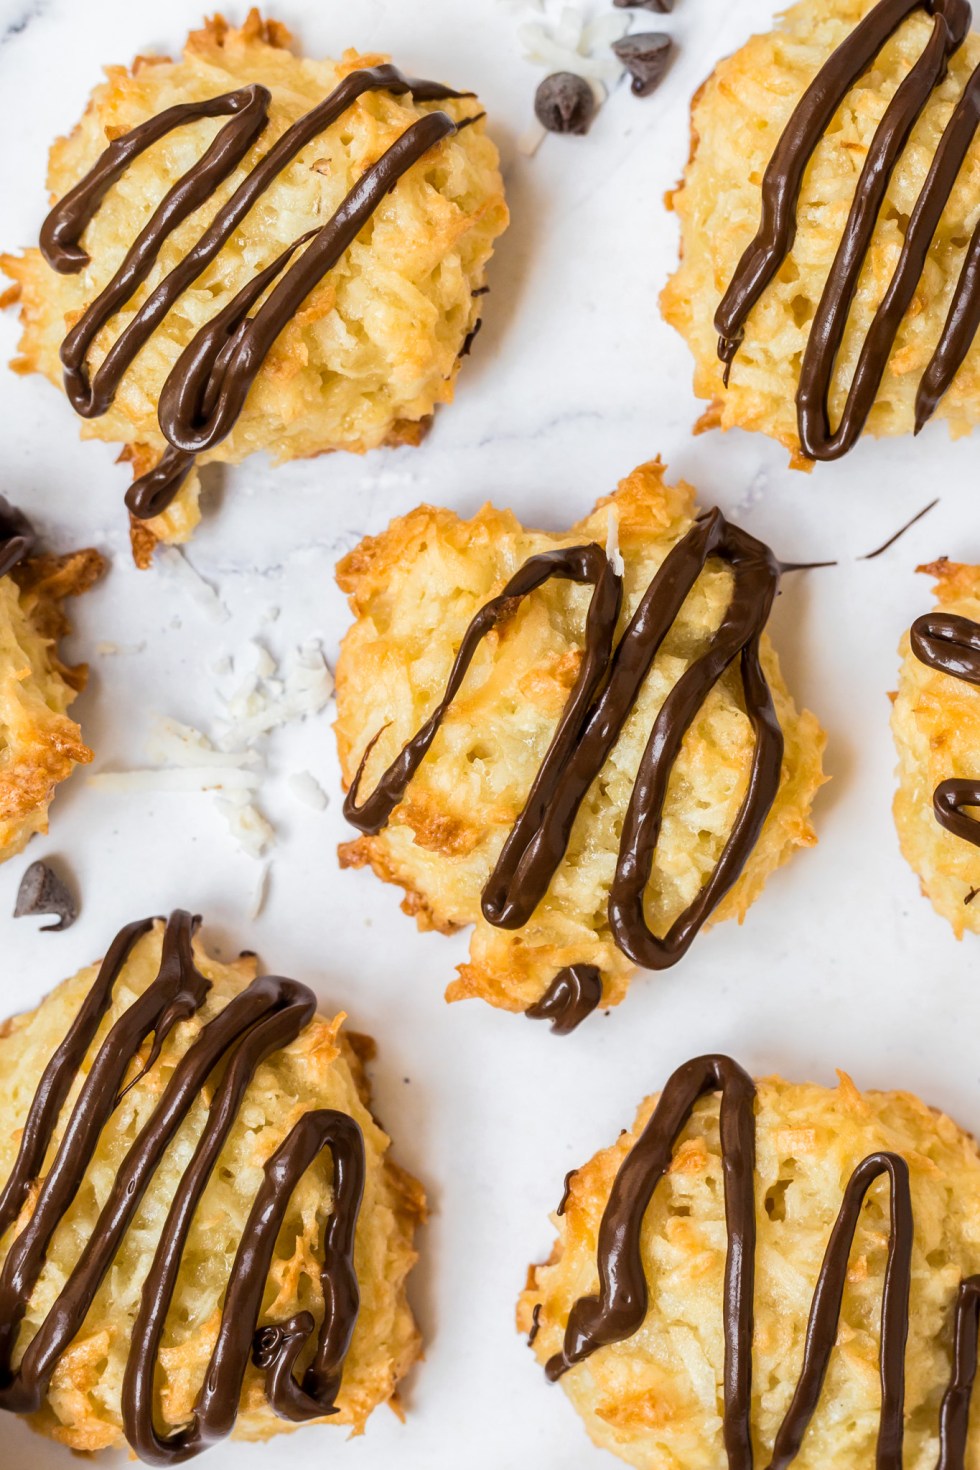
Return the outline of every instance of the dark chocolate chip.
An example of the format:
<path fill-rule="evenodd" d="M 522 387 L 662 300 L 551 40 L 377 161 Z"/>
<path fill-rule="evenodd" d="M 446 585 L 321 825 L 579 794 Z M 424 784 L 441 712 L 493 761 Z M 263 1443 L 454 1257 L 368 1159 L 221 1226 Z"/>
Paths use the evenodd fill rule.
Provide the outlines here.
<path fill-rule="evenodd" d="M 590 127 L 595 111 L 595 99 L 590 84 L 583 78 L 571 72 L 558 72 L 547 77 L 540 83 L 535 96 L 535 113 L 538 120 L 549 132 L 584 135 Z"/>
<path fill-rule="evenodd" d="M 651 32 L 627 35 L 613 44 L 613 51 L 632 76 L 632 92 L 638 96 L 646 96 L 653 92 L 665 74 L 672 49 L 671 37 L 664 33 Z"/>
<path fill-rule="evenodd" d="M 57 916 L 57 922 L 41 926 L 43 932 L 56 932 L 69 928 L 75 921 L 78 915 L 77 904 L 64 879 L 44 861 L 35 861 L 26 869 L 20 884 L 14 910 L 14 917 L 52 914 Z"/>
<path fill-rule="evenodd" d="M 672 12 L 674 5 L 674 0 L 614 0 L 614 5 L 619 8 L 645 8 L 652 11 L 663 14 Z"/>

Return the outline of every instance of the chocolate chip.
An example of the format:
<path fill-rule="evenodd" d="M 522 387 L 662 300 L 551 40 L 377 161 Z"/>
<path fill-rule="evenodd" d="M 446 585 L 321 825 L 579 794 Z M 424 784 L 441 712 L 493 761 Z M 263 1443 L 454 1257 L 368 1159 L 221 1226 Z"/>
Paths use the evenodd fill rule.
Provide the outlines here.
<path fill-rule="evenodd" d="M 619 8 L 645 8 L 652 11 L 663 14 L 672 12 L 674 5 L 674 0 L 614 0 L 614 5 Z"/>
<path fill-rule="evenodd" d="M 571 72 L 558 72 L 547 77 L 540 83 L 535 96 L 535 113 L 538 120 L 548 131 L 563 134 L 585 134 L 591 124 L 595 111 L 595 100 L 590 84 L 583 78 Z"/>
<path fill-rule="evenodd" d="M 76 902 L 66 883 L 56 871 L 43 861 L 35 861 L 26 870 L 21 881 L 15 905 L 14 917 L 52 914 L 57 916 L 57 922 L 42 926 L 42 932 L 56 932 L 69 928 L 75 921 L 78 915 Z"/>
<path fill-rule="evenodd" d="M 664 76 L 672 49 L 672 40 L 667 34 L 653 32 L 628 35 L 613 44 L 613 51 L 632 76 L 632 92 L 638 96 L 645 96 L 654 91 Z"/>

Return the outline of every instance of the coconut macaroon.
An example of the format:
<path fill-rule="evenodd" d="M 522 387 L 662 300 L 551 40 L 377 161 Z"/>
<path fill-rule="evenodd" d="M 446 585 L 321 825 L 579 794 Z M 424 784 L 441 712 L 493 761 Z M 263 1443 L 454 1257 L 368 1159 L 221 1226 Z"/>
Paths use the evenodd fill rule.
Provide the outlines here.
<path fill-rule="evenodd" d="M 0 1406 L 30 1413 L 29 1391 L 44 1392 L 30 1423 L 78 1452 L 123 1444 L 127 1375 L 141 1349 L 140 1312 L 158 1289 L 150 1285 L 158 1246 L 197 1160 L 204 1136 L 228 1102 L 227 1084 L 251 1050 L 244 1089 L 183 1241 L 158 1351 L 148 1353 L 145 1392 L 151 1425 L 171 1454 L 207 1398 L 226 1397 L 225 1434 L 238 1413 L 233 1435 L 253 1441 L 294 1429 L 317 1410 L 280 1417 L 270 1403 L 266 1372 L 284 1337 L 303 1335 L 295 1393 L 313 1392 L 310 1344 L 324 1321 L 323 1273 L 329 1274 L 338 1387 L 327 1422 L 360 1432 L 375 1407 L 388 1402 L 397 1410 L 397 1384 L 420 1354 L 420 1339 L 404 1290 L 414 1260 L 413 1235 L 426 1210 L 422 1188 L 389 1157 L 389 1140 L 372 1117 L 364 1064 L 373 1054 L 372 1042 L 343 1030 L 344 1014 L 324 1018 L 307 988 L 275 979 L 257 981 L 254 956 L 220 964 L 202 948 L 190 915 L 180 913 L 122 931 L 104 962 L 63 983 L 32 1012 L 7 1022 L 0 1037 L 0 1181 L 12 1177 L 29 1110 L 46 1069 L 69 1089 L 42 1163 L 47 1178 L 29 1185 L 16 1222 L 0 1240 L 0 1288 L 9 1328 L 12 1286 L 6 1267 L 46 1206 L 44 1194 L 64 1163 L 73 1108 L 76 1134 L 86 1105 L 82 1090 L 108 1064 L 123 1067 L 123 1084 L 103 1101 L 106 1116 L 88 1159 L 67 1166 L 78 1186 L 64 1199 L 21 1323 Z M 228 1394 L 228 1363 L 210 1379 L 209 1360 L 220 1338 L 237 1252 L 258 1249 L 259 1232 L 252 1212 L 295 1134 L 324 1121 L 350 1136 L 347 1156 L 316 1150 L 296 1182 L 275 1185 L 282 1212 L 267 1271 L 260 1263 L 257 1332 L 239 1299 L 231 1311 L 242 1354 L 243 1383 Z M 84 1304 L 46 1385 L 31 1367 L 31 1346 L 87 1252 L 102 1249 L 108 1228 L 103 1212 L 114 1188 L 137 1200 L 86 1311 Z M 137 1189 L 127 1186 L 132 1159 L 170 1104 L 181 1075 L 212 1034 L 239 1011 L 246 1018 L 202 1086 L 187 1089 L 189 1109 L 166 1130 L 162 1157 Z M 353 1334 L 342 1351 L 351 1308 L 349 1279 L 338 1268 L 345 1230 L 355 1230 L 349 1263 L 356 1281 Z M 88 1045 L 72 1040 L 101 986 L 105 1000 Z M 287 1043 L 279 1026 L 295 1005 L 306 1008 Z M 118 1043 L 120 1028 L 135 1027 L 135 1052 Z M 126 1422 L 126 1436 L 140 1455 L 147 1448 Z M 78 1044 L 83 1063 L 65 1062 L 65 1049 Z M 341 1209 L 348 1213 L 339 1235 L 331 1234 Z M 157 1032 L 146 1022 L 147 1006 L 157 1018 Z M 265 1027 L 271 1039 L 253 1047 Z"/>
<path fill-rule="evenodd" d="M 904 1393 L 887 1436 L 894 1463 L 912 1470 L 933 1470 L 939 1460 L 940 1404 L 951 1382 L 954 1335 L 963 1337 L 965 1365 L 971 1360 L 970 1327 L 957 1318 L 958 1299 L 980 1267 L 980 1155 L 972 1138 L 907 1092 L 860 1092 L 843 1073 L 837 1090 L 769 1078 L 754 1084 L 727 1058 L 690 1062 L 664 1090 L 677 1096 L 677 1078 L 720 1062 L 739 1101 L 749 1142 L 754 1114 L 755 1166 L 742 1155 L 727 1158 L 735 1177 L 727 1177 L 720 1138 L 718 1092 L 703 1095 L 671 1148 L 671 1125 L 661 1132 L 666 1166 L 649 1199 L 633 1175 L 625 1200 L 609 1205 L 614 1182 L 636 1150 L 647 1148 L 657 1097 L 644 1101 L 633 1127 L 569 1176 L 551 1258 L 531 1270 L 516 1316 L 540 1363 L 565 1368 L 559 1380 L 593 1440 L 639 1470 L 714 1470 L 728 1462 L 723 1428 L 727 1418 L 737 1442 L 752 1447 L 737 1463 L 793 1465 L 794 1470 L 863 1470 L 874 1463 L 882 1410 L 880 1353 L 883 1283 L 892 1232 L 890 1191 L 899 1195 L 892 1293 L 897 1364 L 902 1362 L 901 1330 L 908 1324 Z M 565 1369 L 566 1327 L 576 1303 L 601 1291 L 597 1262 L 607 1243 L 600 1226 L 606 1209 L 641 1220 L 638 1254 L 619 1275 L 638 1273 L 639 1299 L 627 1307 L 628 1329 Z M 755 1310 L 750 1353 L 740 1355 L 747 1414 L 725 1405 L 725 1270 L 730 1238 L 726 1222 L 726 1192 L 744 1188 L 749 1250 L 738 1266 L 755 1275 L 746 1300 Z M 826 1357 L 826 1372 L 811 1419 L 793 1398 L 801 1377 L 808 1319 L 825 1258 L 832 1256 L 845 1279 L 839 1315 L 831 1287 L 823 1303 L 831 1315 L 812 1336 Z M 949 1470 L 975 1465 L 980 1455 L 980 1424 L 974 1414 L 965 1455 L 958 1457 L 949 1432 Z M 857 1230 L 829 1245 L 849 1185 Z M 775 1457 L 776 1434 L 789 1416 L 803 1433 L 798 1454 L 784 1436 Z M 578 1346 L 592 1346 L 585 1326 Z M 890 1394 L 898 1375 L 888 1371 Z"/>
<path fill-rule="evenodd" d="M 935 578 L 935 617 L 923 617 L 900 641 L 902 663 L 890 721 L 898 754 L 898 786 L 893 807 L 902 853 L 920 879 L 922 890 L 960 938 L 967 928 L 980 933 L 980 909 L 973 903 L 980 885 L 980 826 L 970 820 L 974 801 L 963 800 L 964 792 L 959 793 L 960 818 L 957 822 L 956 802 L 944 805 L 943 792 L 957 795 L 953 782 L 980 783 L 980 688 L 971 678 L 980 677 L 980 653 L 973 652 L 978 665 L 976 674 L 947 672 L 941 660 L 929 661 L 929 644 L 941 654 L 945 648 L 962 670 L 971 649 L 956 645 L 972 635 L 980 650 L 980 568 L 942 560 L 919 569 Z M 940 814 L 964 832 L 961 836 L 940 821 Z"/>
<path fill-rule="evenodd" d="M 382 189 L 351 244 L 287 312 L 235 422 L 196 462 L 236 462 L 262 448 L 280 462 L 337 450 L 363 452 L 384 444 L 417 443 L 437 405 L 451 400 L 459 366 L 482 311 L 486 264 L 507 221 L 497 150 L 485 131 L 481 106 L 472 95 L 415 101 L 412 94 L 383 88 L 363 91 L 269 180 L 218 250 L 141 341 L 108 404 L 83 420 L 83 435 L 120 442 L 138 477 L 154 469 L 169 446 L 157 414 L 163 388 L 185 349 L 245 287 L 305 237 L 330 224 L 349 193 L 414 124 L 438 111 L 464 127 L 433 138 L 417 160 Z M 139 56 L 130 69 L 111 66 L 75 130 L 52 147 L 48 177 L 52 204 L 77 186 L 110 144 L 170 108 L 201 104 L 227 93 L 242 92 L 235 116 L 190 117 L 129 160 L 79 235 L 74 217 L 66 260 L 54 271 L 37 248 L 0 260 L 15 285 L 7 300 L 19 300 L 23 333 L 14 369 L 62 383 L 61 341 L 104 290 L 163 197 L 201 160 L 222 127 L 247 126 L 249 109 L 255 113 L 252 141 L 228 176 L 203 188 L 194 208 L 160 239 L 150 274 L 120 299 L 88 347 L 83 366 L 90 381 L 153 292 L 181 265 L 237 189 L 251 178 L 266 153 L 353 73 L 385 64 L 387 57 L 346 52 L 341 61 L 317 61 L 293 55 L 287 29 L 252 12 L 240 30 L 215 17 L 189 37 L 181 60 Z M 147 495 L 137 510 L 133 545 L 144 563 L 156 540 L 185 541 L 199 518 L 199 482 L 193 466 L 183 462 L 173 480 L 184 480 L 169 506 Z M 285 279 L 320 243 L 315 240 L 266 279 L 254 319 Z"/>
<path fill-rule="evenodd" d="M 744 252 L 759 228 L 763 177 L 792 112 L 829 57 L 873 8 L 874 0 L 808 0 L 787 10 L 772 33 L 756 36 L 720 64 L 694 97 L 690 157 L 681 184 L 668 198 L 681 226 L 681 264 L 660 297 L 664 316 L 684 336 L 695 358 L 694 392 L 710 402 L 700 427 L 740 427 L 768 434 L 787 447 L 797 468 L 812 464 L 802 451 L 795 399 L 811 327 L 854 201 L 858 175 L 890 101 L 922 53 L 937 21 L 922 7 L 907 19 L 849 93 L 818 143 L 802 180 L 796 235 L 776 274 L 750 312 L 726 389 L 715 314 Z M 915 206 L 945 128 L 980 57 L 980 35 L 973 32 L 951 56 L 946 77 L 930 95 L 889 182 L 850 309 L 828 396 L 829 422 L 838 425 L 863 344 L 897 266 Z M 878 436 L 910 433 L 916 425 L 916 399 L 922 375 L 938 343 L 974 227 L 980 178 L 980 137 L 975 138 L 949 195 L 910 304 L 901 319 L 864 431 Z M 936 410 L 954 436 L 966 434 L 980 417 L 980 341 L 974 342 Z"/>
<path fill-rule="evenodd" d="M 49 808 L 58 784 L 70 777 L 76 765 L 91 762 L 93 753 L 83 741 L 80 728 L 66 713 L 87 678 L 87 665 L 66 666 L 58 657 L 58 640 L 70 631 L 63 607 L 64 599 L 87 591 L 104 574 L 105 562 L 100 553 L 91 549 L 60 556 L 48 554 L 31 555 L 0 579 L 0 862 L 20 852 L 34 834 L 47 831 Z"/>
<path fill-rule="evenodd" d="M 482 916 L 481 896 L 544 759 L 583 666 L 583 632 L 592 589 L 553 579 L 525 598 L 484 638 L 430 748 L 387 823 L 340 848 L 344 866 L 370 865 L 378 876 L 405 889 L 403 908 L 424 930 L 473 925 L 469 959 L 447 991 L 448 1000 L 478 997 L 510 1011 L 527 1010 L 541 1002 L 558 973 L 579 967 L 599 980 L 589 1008 L 621 1002 L 634 966 L 615 940 L 608 913 L 624 822 L 642 755 L 666 698 L 702 655 L 727 613 L 733 586 L 732 568 L 712 557 L 694 584 L 650 668 L 614 747 L 586 791 L 564 853 L 539 904 L 521 927 L 498 927 Z M 469 623 L 532 556 L 586 543 L 625 563 L 618 639 L 664 560 L 695 526 L 695 493 L 687 484 L 668 485 L 660 461 L 641 466 L 566 535 L 525 529 L 511 512 L 485 506 L 470 520 L 425 505 L 359 545 L 339 564 L 337 577 L 355 615 L 337 664 L 337 737 L 344 781 L 349 788 L 366 753 L 356 800 L 370 801 L 380 776 L 437 707 Z M 647 922 L 659 937 L 702 895 L 741 809 L 756 744 L 736 658 L 698 708 L 674 763 L 644 907 Z M 760 656 L 784 742 L 772 806 L 739 876 L 710 917 L 742 919 L 770 874 L 798 848 L 816 841 L 808 816 L 821 776 L 824 736 L 813 714 L 798 711 L 785 687 L 775 655 L 763 633 Z M 618 548 L 606 542 L 618 525 Z"/>

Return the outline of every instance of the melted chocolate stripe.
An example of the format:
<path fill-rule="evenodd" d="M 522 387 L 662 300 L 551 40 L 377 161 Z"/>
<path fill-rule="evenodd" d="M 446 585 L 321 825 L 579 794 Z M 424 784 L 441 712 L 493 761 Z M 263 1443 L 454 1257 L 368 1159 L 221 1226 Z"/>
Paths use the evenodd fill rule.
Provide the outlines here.
<path fill-rule="evenodd" d="M 484 635 L 514 612 L 520 600 L 555 576 L 593 585 L 580 673 L 522 810 L 503 845 L 482 895 L 482 912 L 489 923 L 508 930 L 523 927 L 541 902 L 564 856 L 580 806 L 616 744 L 671 627 L 709 559 L 722 559 L 733 571 L 733 593 L 720 626 L 669 693 L 654 722 L 639 768 L 626 815 L 609 905 L 610 926 L 617 946 L 638 964 L 659 970 L 675 964 L 745 866 L 778 791 L 784 741 L 759 658 L 759 640 L 778 586 L 779 567 L 768 547 L 727 523 L 717 509 L 700 518 L 670 552 L 652 580 L 613 652 L 622 585 L 595 544 L 533 557 L 472 620 L 463 637 L 442 698 L 434 712 L 383 773 L 371 795 L 359 803 L 359 790 L 366 764 L 381 732 L 368 743 L 343 806 L 346 818 L 362 832 L 376 834 L 386 824 L 433 741 Z M 644 908 L 671 773 L 689 728 L 710 691 L 738 659 L 745 704 L 756 738 L 746 794 L 718 862 L 701 891 L 661 940 L 647 926 Z"/>
<path fill-rule="evenodd" d="M 266 126 L 271 98 L 267 90 L 255 84 L 205 101 L 174 106 L 111 143 L 87 175 L 52 209 L 41 231 L 41 250 L 53 268 L 65 274 L 81 270 L 90 259 L 78 243 L 109 189 L 141 153 L 174 130 L 204 117 L 231 116 L 200 160 L 177 180 L 127 253 L 115 275 L 69 333 L 62 348 L 66 392 L 77 412 L 89 418 L 107 412 L 126 370 L 182 294 L 199 278 L 274 180 L 312 140 L 339 119 L 365 92 L 382 90 L 427 102 L 472 95 L 406 76 L 389 64 L 350 73 L 323 101 L 292 125 L 254 165 L 182 260 L 151 293 L 114 344 L 92 380 L 85 359 L 96 336 L 148 277 L 168 236 L 232 174 Z M 159 464 L 131 486 L 126 502 L 136 517 L 150 518 L 164 511 L 193 467 L 194 456 L 231 433 L 250 388 L 277 336 L 322 276 L 334 266 L 388 192 L 417 160 L 458 127 L 446 113 L 433 112 L 418 120 L 361 179 L 329 222 L 299 239 L 239 293 L 219 317 L 200 330 L 169 375 L 161 395 L 160 426 L 170 445 Z M 317 244 L 286 274 L 252 322 L 247 314 L 267 286 L 284 270 L 294 252 L 314 236 Z"/>
<path fill-rule="evenodd" d="M 652 1115 L 617 1172 L 599 1228 L 596 1253 L 600 1284 L 598 1295 L 579 1297 L 570 1310 L 561 1351 L 546 1363 L 546 1376 L 553 1382 L 602 1347 L 629 1339 L 641 1328 L 648 1309 L 649 1291 L 641 1250 L 642 1223 L 657 1187 L 670 1168 L 676 1144 L 701 1096 L 721 1091 L 720 1132 L 728 1241 L 723 1299 L 725 1342 L 725 1401 L 723 1427 L 729 1470 L 752 1470 L 751 1377 L 755 1243 L 755 1087 L 748 1075 L 727 1056 L 706 1056 L 685 1064 L 668 1081 Z M 786 1470 L 798 1454 L 818 1404 L 837 1336 L 851 1250 L 869 1188 L 883 1175 L 890 1181 L 891 1214 L 881 1313 L 879 1361 L 881 1405 L 875 1470 L 903 1470 L 905 1356 L 909 1326 L 914 1219 L 907 1162 L 895 1153 L 868 1155 L 851 1174 L 815 1286 L 805 1338 L 802 1368 L 791 1404 L 778 1429 L 768 1470 Z M 961 1283 L 955 1310 L 953 1373 L 941 1405 L 939 1470 L 964 1470 L 970 1403 L 977 1372 L 977 1337 L 980 1324 L 980 1275 Z"/>
<path fill-rule="evenodd" d="M 868 70 L 887 41 L 924 0 L 884 0 L 867 13 L 815 77 L 794 110 L 765 171 L 761 191 L 761 219 L 756 236 L 745 251 L 715 314 L 715 329 L 720 333 L 718 355 L 729 367 L 744 339 L 744 323 L 792 248 L 796 235 L 798 198 L 807 166 L 815 149 L 848 92 Z"/>
<path fill-rule="evenodd" d="M 133 947 L 153 927 L 153 919 L 147 919 L 128 925 L 117 936 L 103 961 L 96 979 L 73 1022 L 66 1037 L 56 1050 L 44 1071 L 28 1112 L 14 1166 L 0 1196 L 0 1239 L 15 1221 L 28 1196 L 32 1182 L 39 1176 L 49 1144 L 75 1075 L 94 1038 L 100 1024 L 110 1006 L 114 985 Z"/>
<path fill-rule="evenodd" d="M 917 618 L 910 631 L 910 646 L 918 660 L 934 670 L 973 684 L 980 685 L 980 624 L 961 615 L 932 613 Z M 980 779 L 951 778 L 938 783 L 933 796 L 934 816 L 944 829 L 975 846 L 980 846 L 980 817 L 969 815 L 968 809 L 980 809 Z"/>
<path fill-rule="evenodd" d="M 850 214 L 808 336 L 797 393 L 798 418 L 802 448 L 809 457 L 830 460 L 842 456 L 854 445 L 872 409 L 900 323 L 911 303 L 950 190 L 973 135 L 974 123 L 963 138 L 958 136 L 956 115 L 944 135 L 909 222 L 900 258 L 862 347 L 837 431 L 831 431 L 828 402 L 831 380 L 859 279 L 891 178 L 919 117 L 936 86 L 944 79 L 951 55 L 958 49 L 969 30 L 970 8 L 956 0 L 944 8 L 937 4 L 932 34 L 918 62 L 898 88 L 872 140 L 856 189 Z M 954 31 L 946 17 L 954 11 Z"/>
<path fill-rule="evenodd" d="M 887 1174 L 891 1188 L 891 1219 L 881 1312 L 880 1351 L 881 1410 L 876 1459 L 877 1470 L 902 1470 L 904 1429 L 905 1353 L 908 1333 L 914 1227 L 908 1166 L 904 1159 L 892 1153 L 877 1153 L 864 1159 L 851 1176 L 829 1241 L 815 1289 L 805 1338 L 802 1370 L 792 1402 L 777 1433 L 769 1470 L 786 1470 L 801 1449 L 806 1430 L 816 1410 L 836 1340 L 847 1276 L 849 1257 L 868 1190 L 879 1177 Z"/>
<path fill-rule="evenodd" d="M 724 1385 L 726 1449 L 731 1470 L 751 1470 L 752 1456 L 750 1419 L 756 1222 L 753 1186 L 755 1160 L 754 1083 L 733 1060 L 715 1054 L 685 1064 L 667 1083 L 651 1118 L 618 1171 L 600 1227 L 598 1239 L 599 1294 L 577 1299 L 569 1315 L 562 1351 L 549 1360 L 545 1373 L 554 1382 L 599 1348 L 631 1337 L 643 1323 L 648 1305 L 648 1289 L 641 1251 L 641 1228 L 649 1201 L 671 1164 L 674 1146 L 700 1098 L 721 1089 L 721 1127 L 726 1218 L 730 1238 L 725 1267 L 724 1309 L 726 1344 Z"/>
<path fill-rule="evenodd" d="M 940 1454 L 936 1470 L 958 1470 L 965 1465 L 970 1406 L 978 1365 L 977 1343 L 980 1330 L 980 1276 L 975 1275 L 961 1282 L 957 1299 L 954 1324 L 954 1369 L 952 1378 L 942 1402 L 940 1414 Z"/>
<path fill-rule="evenodd" d="M 910 217 L 899 261 L 861 348 L 839 425 L 832 431 L 828 407 L 832 379 L 854 297 L 891 178 L 920 116 L 969 32 L 972 11 L 966 0 L 880 0 L 829 59 L 796 107 L 767 167 L 762 186 L 761 222 L 756 237 L 744 253 L 716 313 L 720 358 L 725 364 L 725 383 L 744 336 L 746 319 L 794 245 L 798 201 L 807 164 L 839 106 L 901 24 L 918 9 L 925 9 L 934 22 L 928 43 L 888 105 L 868 151 L 841 240 L 809 332 L 797 392 L 798 424 L 801 446 L 810 459 L 835 460 L 852 448 L 870 416 L 898 330 L 913 300 L 939 222 L 980 124 L 980 67 L 973 74 L 945 130 Z M 921 381 L 916 402 L 916 433 L 922 427 L 951 383 L 980 326 L 980 226 L 967 251 L 940 340 Z"/>
<path fill-rule="evenodd" d="M 229 1277 L 215 1348 L 190 1423 L 161 1435 L 153 1424 L 154 1371 L 186 1241 L 197 1208 L 258 1065 L 298 1036 L 315 1014 L 315 998 L 306 987 L 275 977 L 261 977 L 229 1001 L 177 1063 L 154 1111 L 120 1166 L 98 1221 L 65 1285 L 14 1370 L 12 1362 L 18 1331 L 55 1230 L 81 1187 L 103 1128 L 125 1090 L 124 1079 L 148 1036 L 154 1036 L 148 1057 L 128 1087 L 153 1067 L 169 1029 L 198 1010 L 211 986 L 194 965 L 191 941 L 197 921 L 179 911 L 167 922 L 158 977 L 115 1023 L 93 1060 L 32 1214 L 11 1245 L 0 1278 L 0 1406 L 19 1413 L 38 1411 L 60 1358 L 79 1330 L 163 1156 L 217 1066 L 227 1060 L 193 1156 L 178 1185 L 143 1289 L 124 1379 L 122 1405 L 127 1438 L 144 1460 L 160 1465 L 181 1463 L 232 1430 L 250 1353 L 265 1371 L 269 1403 L 280 1416 L 296 1421 L 333 1414 L 345 1357 L 357 1318 L 359 1298 L 352 1257 L 364 1179 L 364 1144 L 356 1121 L 331 1110 L 312 1111 L 300 1119 L 270 1159 Z M 322 1273 L 325 1310 L 313 1362 L 298 1383 L 292 1369 L 316 1327 L 309 1312 L 255 1331 L 274 1248 L 292 1193 L 308 1166 L 326 1148 L 334 1158 L 334 1207 L 325 1230 Z M 108 953 L 93 988 L 47 1069 L 31 1107 L 14 1170 L 0 1199 L 0 1223 L 10 1224 L 38 1177 L 65 1099 L 110 1003 L 113 986 L 135 944 L 153 925 L 146 921 L 123 930 Z"/>
<path fill-rule="evenodd" d="M 418 119 L 356 183 L 330 221 L 317 232 L 299 260 L 285 273 L 252 319 L 246 315 L 258 293 L 253 285 L 245 287 L 219 316 L 203 328 L 187 347 L 162 388 L 159 409 L 160 425 L 172 446 L 187 453 L 199 453 L 219 443 L 231 432 L 251 387 L 277 337 L 324 275 L 332 269 L 400 178 L 436 144 L 458 130 L 446 113 L 436 112 Z M 265 275 L 277 276 L 294 250 L 304 243 L 305 236 L 287 250 Z"/>

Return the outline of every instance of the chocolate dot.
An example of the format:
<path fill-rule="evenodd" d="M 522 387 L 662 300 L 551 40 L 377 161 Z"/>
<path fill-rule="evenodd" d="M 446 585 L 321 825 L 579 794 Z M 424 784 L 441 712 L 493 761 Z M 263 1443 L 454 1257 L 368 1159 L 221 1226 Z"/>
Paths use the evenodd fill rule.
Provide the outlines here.
<path fill-rule="evenodd" d="M 674 5 L 674 0 L 614 0 L 614 5 L 619 8 L 644 8 L 658 13 L 665 14 L 672 12 Z"/>
<path fill-rule="evenodd" d="M 588 130 L 595 112 L 595 100 L 590 84 L 583 78 L 571 72 L 560 72 L 548 76 L 540 83 L 535 96 L 535 113 L 538 120 L 547 130 L 555 133 L 584 135 Z"/>
<path fill-rule="evenodd" d="M 42 931 L 60 931 L 68 928 L 75 922 L 78 912 L 76 902 L 65 881 L 52 867 L 41 861 L 35 861 L 26 869 L 20 884 L 15 904 L 14 917 L 52 914 L 56 916 L 57 922 L 42 926 Z"/>
<path fill-rule="evenodd" d="M 629 34 L 613 44 L 613 51 L 632 76 L 632 92 L 638 96 L 645 96 L 654 91 L 664 76 L 672 49 L 672 40 L 666 33 L 652 33 Z"/>

